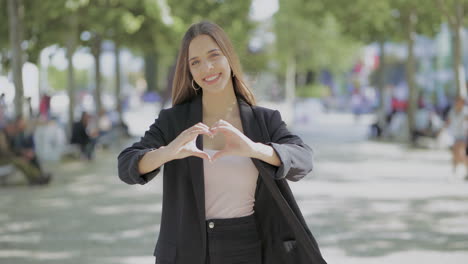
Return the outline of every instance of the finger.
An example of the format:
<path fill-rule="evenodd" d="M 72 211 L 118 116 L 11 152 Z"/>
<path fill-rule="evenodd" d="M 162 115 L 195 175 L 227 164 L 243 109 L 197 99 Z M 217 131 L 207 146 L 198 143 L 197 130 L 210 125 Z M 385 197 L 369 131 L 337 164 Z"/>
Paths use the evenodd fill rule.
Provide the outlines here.
<path fill-rule="evenodd" d="M 205 159 L 211 162 L 212 160 L 211 156 L 207 153 L 203 151 L 194 151 L 192 154 L 192 155 L 200 158 Z"/>
<path fill-rule="evenodd" d="M 192 127 L 201 127 L 209 129 L 209 127 L 205 124 L 201 122 L 200 122 L 196 124 Z"/>
<path fill-rule="evenodd" d="M 221 119 L 219 121 L 220 124 L 225 125 L 232 126 L 228 121 Z"/>
<path fill-rule="evenodd" d="M 206 135 L 211 137 L 213 135 L 212 131 L 208 130 L 210 129 L 203 128 L 201 129 L 194 130 L 189 133 L 190 136 L 202 134 Z"/>
<path fill-rule="evenodd" d="M 197 128 L 192 129 L 186 133 L 189 135 L 193 134 L 196 133 L 194 134 L 199 134 L 203 132 L 210 133 L 212 132 L 208 129 L 210 128 L 201 127 L 197 127 Z"/>
<path fill-rule="evenodd" d="M 217 132 L 227 133 L 232 132 L 233 132 L 232 127 L 227 126 L 223 125 L 218 125 L 220 126 L 212 127 L 210 130 L 213 134 Z"/>
<path fill-rule="evenodd" d="M 183 131 L 183 133 L 190 134 L 192 131 L 202 129 L 208 129 L 210 128 L 202 123 L 198 123 L 189 128 Z"/>

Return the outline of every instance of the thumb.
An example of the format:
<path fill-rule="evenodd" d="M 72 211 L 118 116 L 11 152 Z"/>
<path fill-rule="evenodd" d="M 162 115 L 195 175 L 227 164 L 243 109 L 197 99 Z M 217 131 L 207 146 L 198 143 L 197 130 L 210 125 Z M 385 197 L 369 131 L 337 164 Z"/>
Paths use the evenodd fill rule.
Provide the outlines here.
<path fill-rule="evenodd" d="M 191 154 L 194 156 L 204 159 L 211 161 L 212 161 L 212 159 L 209 155 L 209 154 L 203 151 L 195 151 Z"/>

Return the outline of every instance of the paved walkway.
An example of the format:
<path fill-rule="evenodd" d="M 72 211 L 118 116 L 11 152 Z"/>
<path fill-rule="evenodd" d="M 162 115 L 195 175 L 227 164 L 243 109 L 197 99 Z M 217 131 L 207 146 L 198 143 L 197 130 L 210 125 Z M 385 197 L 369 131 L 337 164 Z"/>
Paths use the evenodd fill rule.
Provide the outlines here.
<path fill-rule="evenodd" d="M 468 259 L 468 184 L 460 180 L 446 181 L 450 171 L 448 151 L 411 150 L 400 145 L 365 141 L 366 127 L 366 118 L 356 125 L 350 115 L 329 114 L 315 117 L 306 125 L 301 125 L 294 128 L 315 150 L 316 158 L 315 172 L 302 181 L 291 184 L 305 216 L 322 249 L 324 255 L 330 264 L 405 263 L 437 263 L 464 264 Z M 55 169 L 55 179 L 50 186 L 33 188 L 21 185 L 21 177 L 14 178 L 11 186 L 0 188 L 0 263 L 11 264 L 48 263 L 93 264 L 122 263 L 135 264 L 154 263 L 152 252 L 156 240 L 161 207 L 161 177 L 157 178 L 145 186 L 129 186 L 119 181 L 116 175 L 116 150 L 112 152 L 100 152 L 98 160 L 93 163 L 67 162 Z"/>
<path fill-rule="evenodd" d="M 468 262 L 468 184 L 460 179 L 451 179 L 450 154 L 445 150 L 413 150 L 401 145 L 369 141 L 365 140 L 367 132 L 366 117 L 357 125 L 351 115 L 330 114 L 317 117 L 309 124 L 296 127 L 314 148 L 316 153 L 316 172 L 303 182 L 293 183 L 292 187 L 296 194 L 310 227 L 317 236 L 325 256 L 329 263 L 358 264 L 385 263 L 423 263 L 427 264 L 438 263 L 462 264 Z"/>

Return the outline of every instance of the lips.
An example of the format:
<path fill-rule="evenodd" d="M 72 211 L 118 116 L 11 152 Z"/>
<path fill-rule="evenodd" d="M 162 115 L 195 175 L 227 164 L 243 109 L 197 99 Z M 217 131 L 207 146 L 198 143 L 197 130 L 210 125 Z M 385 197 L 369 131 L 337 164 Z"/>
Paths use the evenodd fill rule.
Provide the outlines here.
<path fill-rule="evenodd" d="M 203 79 L 204 82 L 208 84 L 212 84 L 214 83 L 220 78 L 221 74 L 222 73 L 217 73 L 219 74 L 213 74 L 208 76 L 204 78 Z"/>

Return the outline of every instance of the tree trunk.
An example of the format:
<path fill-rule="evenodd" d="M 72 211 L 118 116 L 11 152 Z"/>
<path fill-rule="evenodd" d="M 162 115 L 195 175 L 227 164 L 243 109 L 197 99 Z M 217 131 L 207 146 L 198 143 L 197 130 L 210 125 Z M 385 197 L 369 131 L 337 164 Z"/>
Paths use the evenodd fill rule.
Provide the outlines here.
<path fill-rule="evenodd" d="M 154 52 L 145 55 L 145 77 L 147 85 L 147 91 L 156 91 L 156 72 L 157 74 L 156 67 L 156 56 Z"/>
<path fill-rule="evenodd" d="M 289 57 L 287 64 L 286 74 L 285 93 L 286 103 L 287 101 L 288 105 L 292 105 L 294 101 L 295 95 L 295 90 L 296 86 L 295 82 L 296 70 L 296 62 L 294 57 L 293 55 Z"/>
<path fill-rule="evenodd" d="M 166 79 L 166 83 L 164 91 L 162 94 L 161 103 L 160 109 L 164 109 L 164 107 L 171 98 L 172 92 L 172 86 L 175 73 L 176 65 L 176 59 L 173 64 L 169 67 L 168 73 Z"/>
<path fill-rule="evenodd" d="M 119 118 L 119 122 L 123 121 L 122 103 L 121 88 L 121 80 L 120 59 L 120 49 L 119 45 L 116 41 L 114 50 L 115 54 L 115 91 L 116 109 Z"/>
<path fill-rule="evenodd" d="M 288 59 L 286 67 L 285 90 L 286 106 L 285 104 L 286 109 L 287 109 L 283 115 L 284 119 L 286 123 L 292 124 L 294 119 L 294 102 L 295 98 L 296 80 L 296 60 L 293 54 Z"/>
<path fill-rule="evenodd" d="M 95 95 L 94 93 L 95 107 L 97 117 L 102 110 L 101 91 L 101 63 L 100 58 L 102 47 L 102 39 L 100 35 L 96 34 L 93 41 L 92 48 L 92 52 L 94 57 L 95 63 Z"/>
<path fill-rule="evenodd" d="M 415 59 L 414 52 L 415 32 L 415 28 L 417 17 L 416 11 L 412 8 L 408 13 L 406 29 L 408 55 L 406 69 L 408 89 L 409 89 L 408 107 L 407 111 L 408 129 L 408 136 L 410 136 L 415 126 L 415 115 L 417 108 L 417 89 L 415 81 Z"/>
<path fill-rule="evenodd" d="M 21 0 L 8 0 L 9 31 L 10 39 L 10 43 L 12 50 L 12 63 L 13 79 L 15 87 L 15 96 L 14 100 L 15 108 L 15 116 L 23 116 L 23 100 L 24 94 L 22 76 L 23 57 L 23 53 L 21 49 L 22 36 L 21 31 L 22 31 L 21 22 L 20 12 L 21 4 Z"/>
<path fill-rule="evenodd" d="M 454 34 L 454 54 L 453 52 L 454 59 L 453 63 L 457 91 L 457 95 L 462 96 L 460 97 L 466 98 L 467 93 L 465 79 L 465 71 L 463 63 L 463 42 L 462 38 L 463 30 L 463 5 L 457 0 L 456 6 L 455 25 L 453 25 L 452 30 Z"/>
<path fill-rule="evenodd" d="M 71 137 L 72 129 L 74 121 L 75 97 L 75 78 L 73 60 L 73 56 L 75 52 L 77 44 L 77 18 L 76 13 L 70 16 L 69 24 L 70 22 L 70 32 L 68 33 L 66 45 L 67 45 L 66 50 L 66 55 L 68 63 L 67 72 L 67 91 L 69 99 L 68 112 L 68 123 L 66 131 L 69 139 Z"/>
<path fill-rule="evenodd" d="M 378 42 L 380 58 L 379 59 L 379 66 L 377 70 L 377 74 L 378 78 L 377 83 L 377 88 L 379 95 L 379 101 L 380 103 L 378 111 L 378 123 L 383 124 L 385 123 L 386 114 L 385 103 L 388 98 L 385 98 L 386 93 L 385 92 L 385 59 L 386 61 L 385 52 L 385 42 L 383 38 L 378 41 Z"/>

